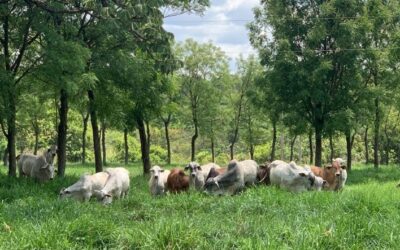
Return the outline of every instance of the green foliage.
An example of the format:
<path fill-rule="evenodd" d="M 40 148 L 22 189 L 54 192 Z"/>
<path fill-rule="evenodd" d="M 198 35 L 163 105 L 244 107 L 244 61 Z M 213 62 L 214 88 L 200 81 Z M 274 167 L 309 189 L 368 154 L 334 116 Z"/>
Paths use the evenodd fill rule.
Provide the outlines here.
<path fill-rule="evenodd" d="M 92 172 L 92 168 L 77 165 L 67 167 L 65 178 L 58 178 L 48 184 L 40 185 L 29 180 L 10 179 L 4 175 L 4 168 L 0 168 L 0 182 L 4 188 L 0 189 L 1 204 L 0 209 L 0 248 L 49 248 L 53 249 L 66 248 L 139 248 L 148 249 L 181 248 L 218 249 L 237 248 L 245 249 L 314 248 L 334 248 L 345 249 L 349 247 L 360 249 L 395 249 L 400 244 L 399 215 L 398 210 L 400 195 L 395 186 L 400 176 L 400 170 L 396 167 L 390 166 L 376 171 L 369 166 L 356 166 L 353 171 L 343 192 L 308 192 L 300 194 L 294 194 L 272 187 L 258 186 L 247 190 L 239 195 L 231 197 L 213 197 L 194 192 L 188 194 L 170 195 L 158 199 L 151 197 L 148 190 L 147 179 L 142 176 L 138 165 L 128 166 L 131 173 L 131 191 L 126 199 L 114 202 L 111 206 L 102 206 L 94 200 L 84 203 L 58 199 L 57 195 L 60 189 L 74 183 L 83 172 Z M 188 211 L 196 211 L 196 216 L 192 216 Z"/>
<path fill-rule="evenodd" d="M 153 145 L 150 149 L 150 158 L 153 165 L 161 165 L 167 162 L 167 151 L 163 148 L 157 145 Z"/>

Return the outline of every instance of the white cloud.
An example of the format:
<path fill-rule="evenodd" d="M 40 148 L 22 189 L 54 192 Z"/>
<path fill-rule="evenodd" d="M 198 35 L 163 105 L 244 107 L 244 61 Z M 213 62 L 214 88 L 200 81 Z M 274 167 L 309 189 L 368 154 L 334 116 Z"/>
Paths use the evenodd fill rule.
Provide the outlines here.
<path fill-rule="evenodd" d="M 259 0 L 229 0 L 217 1 L 211 1 L 211 6 L 202 17 L 191 15 L 184 15 L 172 18 L 166 18 L 164 28 L 173 33 L 178 42 L 183 41 L 189 37 L 199 42 L 205 42 L 212 41 L 224 51 L 225 51 L 228 57 L 235 59 L 241 54 L 246 57 L 250 54 L 255 54 L 248 40 L 248 32 L 246 28 L 246 22 L 241 20 L 253 20 L 252 8 L 258 5 Z M 231 70 L 235 70 L 235 62 L 232 60 L 230 64 Z"/>

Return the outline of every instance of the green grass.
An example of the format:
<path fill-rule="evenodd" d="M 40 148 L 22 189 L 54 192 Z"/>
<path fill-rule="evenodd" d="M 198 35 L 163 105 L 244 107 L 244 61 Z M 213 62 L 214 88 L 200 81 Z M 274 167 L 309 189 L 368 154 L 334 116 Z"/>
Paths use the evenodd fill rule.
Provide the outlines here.
<path fill-rule="evenodd" d="M 343 192 L 310 192 L 299 194 L 294 194 L 271 187 L 261 186 L 249 189 L 239 195 L 231 197 L 213 197 L 194 192 L 157 198 L 151 197 L 147 187 L 147 179 L 142 178 L 140 165 L 130 166 L 131 178 L 131 190 L 128 199 L 116 201 L 111 205 L 104 207 L 93 200 L 88 203 L 80 203 L 70 200 L 58 200 L 57 195 L 60 189 L 73 183 L 85 172 L 93 172 L 93 167 L 84 167 L 77 165 L 69 165 L 66 172 L 67 177 L 44 184 L 39 184 L 27 179 L 8 179 L 4 166 L 0 171 L 0 249 L 94 249 L 103 248 L 126 249 L 367 249 L 398 249 L 400 245 L 400 189 L 395 187 L 400 177 L 400 167 L 383 167 L 377 171 L 368 166 L 357 166 L 349 176 L 348 182 Z"/>

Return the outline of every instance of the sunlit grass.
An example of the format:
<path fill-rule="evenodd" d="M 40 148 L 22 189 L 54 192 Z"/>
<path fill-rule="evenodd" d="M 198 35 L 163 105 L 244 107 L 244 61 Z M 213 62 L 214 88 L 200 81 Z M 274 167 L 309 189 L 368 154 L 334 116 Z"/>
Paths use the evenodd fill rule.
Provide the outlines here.
<path fill-rule="evenodd" d="M 158 198 L 151 197 L 148 190 L 147 181 L 141 174 L 142 168 L 138 165 L 129 166 L 132 178 L 131 190 L 127 199 L 116 201 L 111 205 L 104 207 L 93 200 L 88 203 L 80 203 L 70 200 L 58 200 L 57 195 L 60 189 L 74 183 L 83 172 L 94 172 L 94 166 L 69 165 L 66 171 L 66 177 L 44 184 L 39 184 L 27 179 L 9 179 L 3 166 L 0 172 L 0 249 L 30 249 L 34 248 L 49 249 L 87 248 L 146 249 L 267 249 L 289 248 L 298 249 L 365 249 L 388 248 L 396 249 L 400 244 L 400 191 L 396 186 L 400 177 L 400 168 L 383 166 L 378 171 L 369 166 L 357 166 L 349 176 L 348 184 L 342 192 L 313 192 L 294 194 L 271 187 L 261 186 L 249 189 L 239 195 L 231 197 L 213 197 L 195 192 Z"/>

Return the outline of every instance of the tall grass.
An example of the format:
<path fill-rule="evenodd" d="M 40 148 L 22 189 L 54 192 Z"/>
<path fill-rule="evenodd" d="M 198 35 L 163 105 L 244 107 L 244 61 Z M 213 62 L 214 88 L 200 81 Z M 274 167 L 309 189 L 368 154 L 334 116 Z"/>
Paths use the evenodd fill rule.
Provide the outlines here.
<path fill-rule="evenodd" d="M 83 172 L 93 172 L 93 166 L 70 165 L 65 173 L 67 177 L 44 184 L 40 184 L 28 179 L 10 179 L 5 174 L 5 169 L 0 169 L 0 249 L 91 249 L 104 248 L 127 249 L 283 249 L 398 249 L 400 245 L 400 190 L 395 186 L 400 178 L 400 169 L 396 167 L 385 167 L 375 170 L 369 166 L 358 165 L 349 176 L 348 182 L 343 192 L 310 192 L 299 194 L 294 194 L 272 187 L 261 186 L 249 189 L 239 195 L 231 197 L 214 197 L 194 192 L 157 198 L 150 197 L 146 179 L 141 174 L 141 167 L 137 165 L 128 166 L 131 173 L 131 189 L 127 199 L 116 201 L 111 206 L 102 206 L 93 200 L 87 203 L 79 203 L 72 200 L 59 200 L 57 196 L 60 189 L 74 183 Z"/>

